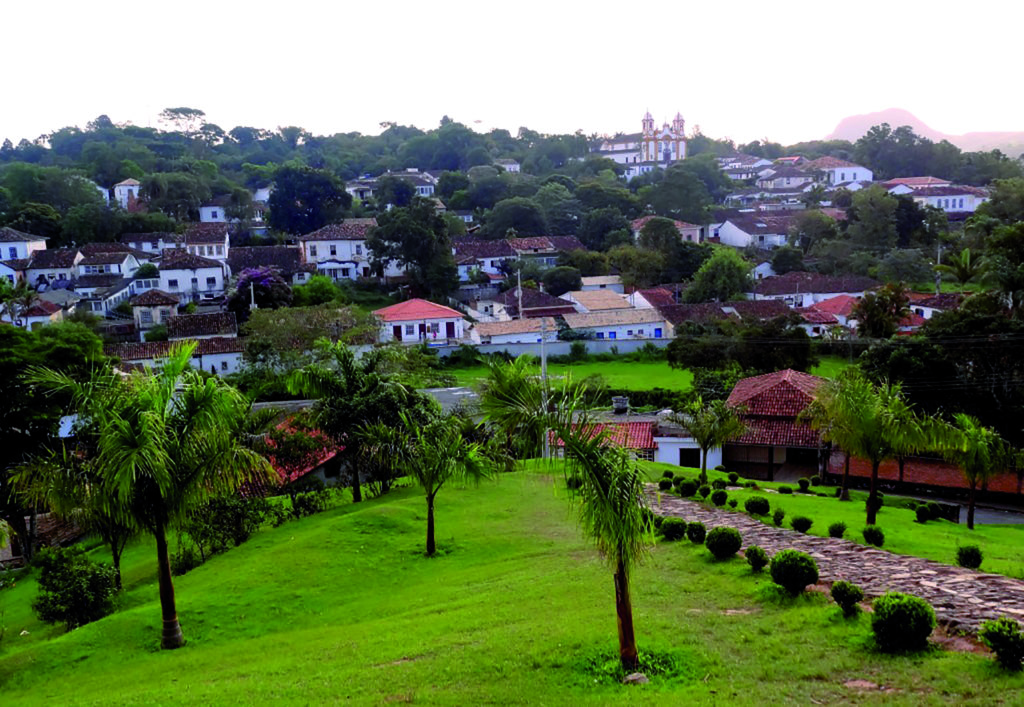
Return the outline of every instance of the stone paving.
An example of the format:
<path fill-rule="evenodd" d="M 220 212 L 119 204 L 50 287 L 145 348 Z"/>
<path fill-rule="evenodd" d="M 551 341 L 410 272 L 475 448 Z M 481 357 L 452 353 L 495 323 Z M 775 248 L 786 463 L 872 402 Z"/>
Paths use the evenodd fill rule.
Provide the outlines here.
<path fill-rule="evenodd" d="M 894 553 L 846 540 L 819 537 L 769 525 L 741 512 L 732 511 L 662 493 L 651 487 L 648 492 L 650 506 L 658 515 L 679 517 L 689 521 L 701 521 L 708 529 L 723 525 L 738 528 L 743 538 L 743 546 L 758 544 L 771 555 L 784 548 L 794 548 L 808 553 L 817 561 L 821 582 L 846 580 L 858 584 L 870 598 L 890 591 L 899 591 L 922 597 L 931 603 L 939 621 L 953 629 L 975 632 L 983 620 L 1007 616 L 1024 623 L 1024 581 Z"/>

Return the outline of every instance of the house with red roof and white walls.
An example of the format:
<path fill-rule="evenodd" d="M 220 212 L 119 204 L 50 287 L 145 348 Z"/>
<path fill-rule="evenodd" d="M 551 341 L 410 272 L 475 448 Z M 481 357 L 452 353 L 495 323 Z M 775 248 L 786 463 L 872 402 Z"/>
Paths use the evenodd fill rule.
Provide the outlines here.
<path fill-rule="evenodd" d="M 422 299 L 411 299 L 373 312 L 380 325 L 378 339 L 381 343 L 396 342 L 411 344 L 424 343 L 435 345 L 454 344 L 466 340 L 465 328 L 467 323 L 460 312 L 449 307 Z"/>
<path fill-rule="evenodd" d="M 319 273 L 330 277 L 334 280 L 354 280 L 372 275 L 371 261 L 372 255 L 367 246 L 367 240 L 377 223 L 375 218 L 350 218 L 336 224 L 330 224 L 300 237 L 298 241 L 304 262 L 315 265 Z M 405 271 L 394 262 L 389 262 L 383 272 L 384 278 L 395 278 L 403 276 Z"/>

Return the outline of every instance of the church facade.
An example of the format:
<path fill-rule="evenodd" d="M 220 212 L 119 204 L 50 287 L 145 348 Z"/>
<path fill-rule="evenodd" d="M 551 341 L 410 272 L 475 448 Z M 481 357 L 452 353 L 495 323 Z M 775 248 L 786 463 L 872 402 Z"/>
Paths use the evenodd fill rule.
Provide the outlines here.
<path fill-rule="evenodd" d="M 666 122 L 660 127 L 655 127 L 654 120 L 649 111 L 642 118 L 642 132 L 601 139 L 595 144 L 592 151 L 626 167 L 625 175 L 627 179 L 652 171 L 656 167 L 663 168 L 686 157 L 685 122 L 679 112 L 670 124 Z"/>

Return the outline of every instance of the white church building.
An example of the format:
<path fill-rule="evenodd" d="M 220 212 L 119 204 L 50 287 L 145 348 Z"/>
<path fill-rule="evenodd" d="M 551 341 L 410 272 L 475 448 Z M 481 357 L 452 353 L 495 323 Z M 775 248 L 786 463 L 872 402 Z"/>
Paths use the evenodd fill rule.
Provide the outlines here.
<path fill-rule="evenodd" d="M 649 172 L 656 168 L 663 168 L 686 157 L 685 121 L 678 111 L 671 124 L 667 122 L 657 129 L 654 120 L 648 110 L 642 121 L 642 132 L 602 139 L 594 145 L 592 152 L 626 166 L 625 175 L 627 179 Z"/>

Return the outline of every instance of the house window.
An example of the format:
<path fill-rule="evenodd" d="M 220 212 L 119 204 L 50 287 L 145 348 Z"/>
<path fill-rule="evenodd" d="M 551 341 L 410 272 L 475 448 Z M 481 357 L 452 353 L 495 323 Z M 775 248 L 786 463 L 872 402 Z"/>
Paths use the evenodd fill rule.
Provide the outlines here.
<path fill-rule="evenodd" d="M 405 335 L 410 336 L 414 334 L 415 334 L 415 325 L 405 325 L 405 329 L 404 331 Z"/>
<path fill-rule="evenodd" d="M 219 216 L 219 214 L 217 210 L 213 210 L 212 212 L 211 210 L 211 216 L 213 219 L 217 219 Z"/>
<path fill-rule="evenodd" d="M 356 244 L 355 247 L 355 251 L 356 255 L 362 255 L 362 245 L 360 244 Z"/>
<path fill-rule="evenodd" d="M 191 286 L 193 290 L 193 291 L 198 289 L 198 278 L 196 277 L 192 277 L 191 280 Z"/>
<path fill-rule="evenodd" d="M 206 279 L 206 283 L 208 288 L 215 288 L 216 286 L 216 278 L 214 277 L 207 277 Z"/>
<path fill-rule="evenodd" d="M 333 244 L 329 246 L 330 255 L 332 256 L 336 256 L 337 254 L 337 246 Z"/>
<path fill-rule="evenodd" d="M 628 336 L 632 336 L 633 334 L 633 330 L 627 330 L 627 334 Z"/>
<path fill-rule="evenodd" d="M 613 331 L 608 333 L 608 338 L 611 339 L 616 339 L 617 337 L 617 333 Z"/>
<path fill-rule="evenodd" d="M 662 329 L 660 328 L 655 328 L 654 333 L 654 338 L 662 338 Z"/>
<path fill-rule="evenodd" d="M 169 289 L 177 289 L 179 285 L 178 284 L 178 280 L 176 279 L 171 279 L 169 280 L 168 281 L 168 285 Z"/>
<path fill-rule="evenodd" d="M 219 255 L 223 255 L 223 246 L 216 246 L 216 254 Z"/>
<path fill-rule="evenodd" d="M 140 311 L 140 322 L 143 324 L 149 324 L 153 322 L 153 316 L 151 311 L 144 309 Z"/>
<path fill-rule="evenodd" d="M 227 371 L 228 369 L 228 363 L 225 359 L 224 361 L 221 361 L 220 367 L 222 371 Z"/>
<path fill-rule="evenodd" d="M 342 277 L 347 278 L 351 275 L 349 275 L 350 271 L 350 268 L 341 268 L 340 272 Z"/>
<path fill-rule="evenodd" d="M 9 247 L 9 258 L 13 259 L 17 257 L 17 251 L 16 247 Z"/>
<path fill-rule="evenodd" d="M 317 249 L 316 245 L 311 244 L 309 247 L 309 254 L 312 258 L 317 256 Z"/>
<path fill-rule="evenodd" d="M 960 199 L 959 200 L 959 208 L 962 209 L 964 208 L 964 199 L 962 198 Z"/>
<path fill-rule="evenodd" d="M 440 330 L 440 324 L 437 322 L 433 322 L 429 324 L 429 329 L 432 334 L 437 334 Z"/>

